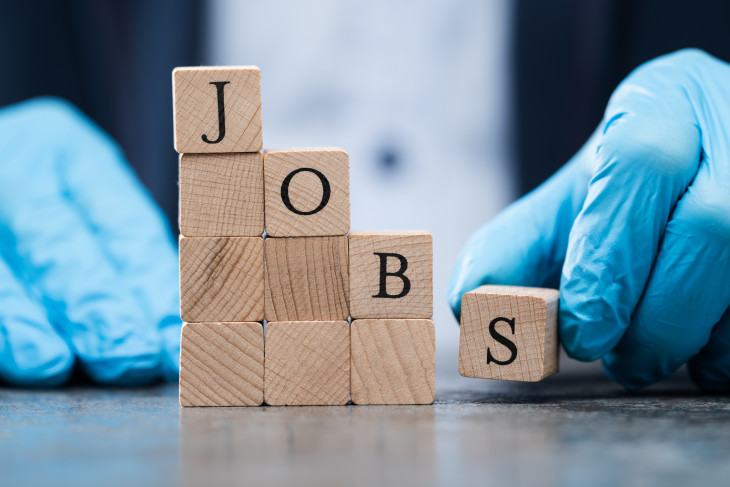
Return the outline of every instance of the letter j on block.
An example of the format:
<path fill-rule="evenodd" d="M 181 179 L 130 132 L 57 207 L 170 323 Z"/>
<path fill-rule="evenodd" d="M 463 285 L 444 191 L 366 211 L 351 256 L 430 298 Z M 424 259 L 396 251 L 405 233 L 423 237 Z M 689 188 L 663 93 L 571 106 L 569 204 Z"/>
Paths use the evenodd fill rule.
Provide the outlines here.
<path fill-rule="evenodd" d="M 469 377 L 531 382 L 539 381 L 558 371 L 559 359 L 558 320 L 559 291 L 552 289 L 506 286 L 482 286 L 464 295 L 462 301 L 459 355 L 459 371 L 462 376 Z"/>
<path fill-rule="evenodd" d="M 353 232 L 349 239 L 350 293 L 350 314 L 353 319 L 417 318 L 428 319 L 433 315 L 433 247 L 432 236 L 426 232 Z"/>
<path fill-rule="evenodd" d="M 173 92 L 175 148 L 179 153 L 204 153 L 259 152 L 262 147 L 261 89 L 260 70 L 252 66 L 219 68 L 215 67 L 180 67 L 173 70 Z"/>
<path fill-rule="evenodd" d="M 349 157 L 343 149 L 296 149 L 290 150 L 267 151 L 264 155 L 264 181 L 266 232 L 270 237 L 341 236 L 346 235 L 350 228 Z"/>

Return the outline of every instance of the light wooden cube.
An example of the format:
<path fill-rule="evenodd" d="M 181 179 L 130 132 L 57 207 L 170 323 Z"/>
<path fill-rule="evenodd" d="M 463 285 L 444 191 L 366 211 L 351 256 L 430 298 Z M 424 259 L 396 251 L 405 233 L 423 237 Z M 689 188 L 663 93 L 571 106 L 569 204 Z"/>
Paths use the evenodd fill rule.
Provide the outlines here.
<path fill-rule="evenodd" d="M 264 395 L 267 405 L 344 405 L 348 403 L 350 391 L 350 333 L 347 321 L 289 322 L 268 322 L 266 330 Z"/>
<path fill-rule="evenodd" d="M 433 247 L 432 236 L 426 232 L 353 232 L 349 238 L 350 312 L 353 319 L 370 318 L 430 318 L 433 314 Z"/>
<path fill-rule="evenodd" d="M 349 156 L 343 149 L 295 149 L 291 150 L 267 151 L 264 155 L 266 230 L 268 235 L 274 237 L 322 236 L 346 235 L 350 228 Z"/>
<path fill-rule="evenodd" d="M 435 389 L 435 328 L 432 320 L 422 319 L 361 319 L 352 321 L 351 332 L 351 391 L 353 404 L 430 404 L 434 401 Z"/>
<path fill-rule="evenodd" d="M 182 320 L 186 322 L 231 322 L 264 321 L 264 262 L 263 239 L 259 237 L 180 237 L 180 295 Z"/>
<path fill-rule="evenodd" d="M 462 376 L 495 379 L 532 382 L 539 381 L 558 371 L 559 363 L 558 319 L 559 291 L 552 289 L 493 285 L 480 287 L 464 295 L 462 300 L 459 357 L 459 371 Z"/>
<path fill-rule="evenodd" d="M 206 154 L 181 154 L 180 159 L 180 231 L 185 236 L 262 236 L 264 229 L 263 171 L 263 159 L 260 152 L 250 153 Z"/>
<path fill-rule="evenodd" d="M 263 404 L 264 390 L 264 332 L 262 323 L 184 323 L 181 336 L 179 394 L 181 406 L 259 406 Z"/>
<path fill-rule="evenodd" d="M 261 86 L 260 69 L 249 65 L 243 67 L 180 67 L 173 70 L 173 88 L 175 149 L 180 153 L 198 153 L 257 152 L 262 149 Z"/>
<path fill-rule="evenodd" d="M 265 239 L 266 272 L 265 315 L 267 321 L 292 321 L 345 320 L 348 316 L 348 296 L 347 237 L 301 237 L 299 238 L 269 238 Z"/>

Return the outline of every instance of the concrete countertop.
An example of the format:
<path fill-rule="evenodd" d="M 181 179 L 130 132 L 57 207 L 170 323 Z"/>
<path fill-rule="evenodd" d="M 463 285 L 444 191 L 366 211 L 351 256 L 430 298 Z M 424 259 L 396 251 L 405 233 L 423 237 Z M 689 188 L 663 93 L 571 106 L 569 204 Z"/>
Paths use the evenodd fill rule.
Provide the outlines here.
<path fill-rule="evenodd" d="M 535 385 L 460 379 L 440 381 L 434 406 L 263 407 L 259 408 L 179 408 L 175 384 L 135 390 L 84 387 L 37 391 L 0 389 L 0 484 L 4 486 L 58 485 L 94 486 L 195 485 L 426 485 L 572 486 L 603 485 L 697 485 L 726 484 L 730 479 L 730 396 L 702 396 L 682 373 L 641 393 L 628 393 L 599 374 L 560 374 Z"/>

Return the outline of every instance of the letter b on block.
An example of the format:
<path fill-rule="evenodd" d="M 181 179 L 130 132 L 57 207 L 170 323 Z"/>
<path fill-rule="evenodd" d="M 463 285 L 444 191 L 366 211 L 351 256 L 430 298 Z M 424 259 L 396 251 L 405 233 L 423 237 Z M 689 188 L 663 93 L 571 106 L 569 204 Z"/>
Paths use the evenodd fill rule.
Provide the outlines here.
<path fill-rule="evenodd" d="M 363 232 L 350 234 L 349 243 L 350 289 L 350 314 L 353 319 L 417 318 L 426 319 L 433 315 L 433 251 L 432 236 L 425 232 L 405 232 L 381 233 Z"/>
<path fill-rule="evenodd" d="M 349 181 L 349 158 L 347 153 L 340 149 L 305 149 L 297 150 L 268 151 L 264 155 L 265 207 L 266 231 L 270 237 L 338 236 L 347 234 L 350 227 Z"/>

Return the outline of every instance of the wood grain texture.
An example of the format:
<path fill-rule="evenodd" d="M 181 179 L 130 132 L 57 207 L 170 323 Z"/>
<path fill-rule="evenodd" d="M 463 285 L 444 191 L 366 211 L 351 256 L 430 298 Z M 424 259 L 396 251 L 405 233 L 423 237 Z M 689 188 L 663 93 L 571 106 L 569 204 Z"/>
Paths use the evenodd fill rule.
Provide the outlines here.
<path fill-rule="evenodd" d="M 350 227 L 349 155 L 343 149 L 296 149 L 264 152 L 266 224 L 267 234 L 273 237 L 320 236 L 346 235 Z M 329 198 L 324 207 L 315 213 L 303 215 L 295 213 L 286 205 L 282 195 L 282 187 L 288 175 L 301 168 L 313 169 L 320 172 L 326 179 L 330 188 Z M 324 186 L 320 176 L 313 172 L 304 170 L 291 177 L 288 187 L 288 196 L 292 208 L 305 213 L 315 211 L 324 201 Z"/>
<path fill-rule="evenodd" d="M 428 232 L 412 231 L 401 232 L 352 232 L 349 237 L 350 312 L 353 319 L 370 318 L 430 318 L 433 314 L 433 246 L 432 237 Z M 410 289 L 407 294 L 400 298 L 375 297 L 380 294 L 381 278 L 381 257 L 375 253 L 393 253 L 402 255 L 407 260 L 407 267 L 404 273 L 410 283 Z M 404 289 L 404 280 L 399 276 L 385 276 L 386 294 L 397 297 Z M 386 257 L 387 273 L 397 273 L 401 268 L 401 261 L 395 257 Z"/>
<path fill-rule="evenodd" d="M 348 302 L 349 296 L 346 237 L 301 237 L 299 238 L 266 238 L 265 243 L 266 267 L 266 310 L 265 315 L 267 321 L 292 321 L 343 320 L 348 317 Z"/>
<path fill-rule="evenodd" d="M 262 236 L 264 229 L 263 173 L 263 158 L 260 152 L 250 153 L 208 154 L 181 154 L 180 159 L 180 231 L 185 236 Z"/>
<path fill-rule="evenodd" d="M 459 371 L 462 376 L 495 379 L 532 382 L 541 380 L 558 371 L 559 362 L 558 318 L 559 291 L 552 289 L 506 286 L 482 286 L 464 295 L 462 300 L 459 357 Z M 494 327 L 496 334 L 513 343 L 515 347 L 514 353 L 504 343 L 500 343 L 490 331 L 491 322 L 499 317 L 514 321 L 514 334 L 511 329 L 511 324 L 501 320 L 496 321 Z M 497 361 L 508 362 L 514 357 L 511 363 L 501 365 Z M 493 357 L 488 364 L 488 351 Z"/>
<path fill-rule="evenodd" d="M 351 391 L 353 404 L 430 404 L 434 401 L 435 389 L 435 326 L 431 320 L 421 319 L 362 319 L 352 321 L 351 332 Z"/>
<path fill-rule="evenodd" d="M 264 332 L 262 323 L 185 323 L 182 328 L 181 341 L 179 390 L 180 404 L 184 406 L 259 406 L 263 404 L 264 386 Z"/>
<path fill-rule="evenodd" d="M 264 284 L 263 239 L 259 237 L 180 237 L 180 284 L 181 316 L 184 322 L 229 322 L 262 321 L 264 317 Z"/>
<path fill-rule="evenodd" d="M 180 67 L 173 70 L 173 88 L 175 149 L 180 153 L 200 153 L 257 152 L 262 149 L 261 89 L 260 70 L 252 65 L 242 67 Z M 219 137 L 218 87 L 211 82 L 229 82 L 223 86 L 224 113 L 225 119 L 225 135 L 218 143 L 210 143 L 203 141 L 203 134 L 210 141 L 216 141 Z"/>
<path fill-rule="evenodd" d="M 264 395 L 267 405 L 344 405 L 348 403 L 350 391 L 350 339 L 349 326 L 346 321 L 323 321 L 321 322 L 268 322 L 266 330 Z"/>

